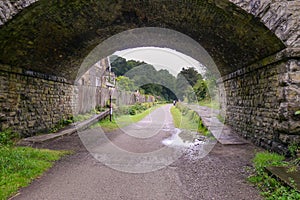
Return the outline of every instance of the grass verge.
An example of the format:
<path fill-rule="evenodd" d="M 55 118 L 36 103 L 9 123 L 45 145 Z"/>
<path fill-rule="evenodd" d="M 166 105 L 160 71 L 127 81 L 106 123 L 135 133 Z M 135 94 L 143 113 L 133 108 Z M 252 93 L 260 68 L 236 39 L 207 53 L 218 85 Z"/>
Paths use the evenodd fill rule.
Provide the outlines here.
<path fill-rule="evenodd" d="M 101 127 L 105 132 L 110 132 L 116 130 L 116 129 L 124 127 L 137 122 L 141 120 L 148 115 L 153 111 L 163 105 L 157 105 L 155 106 L 150 108 L 140 113 L 133 115 L 127 114 L 129 115 L 123 115 L 117 116 L 113 115 L 111 123 L 108 117 L 98 122 L 91 126 L 91 128 Z"/>
<path fill-rule="evenodd" d="M 210 108 L 218 110 L 220 109 L 220 105 L 218 101 L 214 100 L 202 100 L 204 101 L 199 101 L 199 105 L 201 106 L 205 106 Z"/>
<path fill-rule="evenodd" d="M 199 116 L 195 111 L 191 110 L 186 107 L 185 108 L 181 108 L 182 105 L 180 105 L 177 102 L 176 107 L 174 105 L 171 109 L 171 112 L 173 119 L 174 124 L 176 128 L 188 130 L 193 131 L 195 131 L 205 136 L 211 135 L 210 134 L 210 133 L 204 125 L 203 125 L 201 120 Z"/>
<path fill-rule="evenodd" d="M 300 199 L 300 193 L 290 187 L 285 185 L 272 176 L 266 172 L 265 167 L 270 166 L 287 166 L 291 164 L 285 161 L 284 162 L 285 157 L 281 155 L 275 153 L 265 152 L 260 152 L 256 154 L 254 160 L 253 158 L 254 171 L 252 175 L 248 177 L 249 181 L 257 186 L 261 191 L 262 196 L 267 200 L 296 200 Z"/>
<path fill-rule="evenodd" d="M 42 175 L 42 173 L 51 167 L 55 161 L 59 159 L 64 155 L 70 153 L 66 151 L 57 151 L 42 149 L 36 149 L 28 147 L 0 146 L 0 199 L 4 200 L 17 193 L 19 188 L 27 186 L 34 179 Z"/>

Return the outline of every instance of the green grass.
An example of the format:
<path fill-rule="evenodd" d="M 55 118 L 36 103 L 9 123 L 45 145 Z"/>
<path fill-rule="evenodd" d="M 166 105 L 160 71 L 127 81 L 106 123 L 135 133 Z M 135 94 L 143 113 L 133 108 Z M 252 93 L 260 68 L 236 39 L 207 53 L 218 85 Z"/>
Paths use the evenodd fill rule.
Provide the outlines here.
<path fill-rule="evenodd" d="M 176 128 L 184 129 L 193 131 L 197 131 L 198 129 L 198 123 L 194 121 L 189 119 L 186 115 L 182 115 L 182 114 L 179 109 L 177 109 L 174 105 L 171 109 L 171 113 L 173 117 L 173 121 Z"/>
<path fill-rule="evenodd" d="M 174 124 L 176 128 L 188 130 L 193 131 L 195 131 L 202 134 L 203 135 L 208 135 L 210 134 L 208 130 L 204 127 L 200 118 L 196 112 L 191 110 L 188 110 L 187 113 L 182 113 L 177 107 L 173 106 L 171 109 L 171 112 L 173 119 Z"/>
<path fill-rule="evenodd" d="M 293 189 L 288 186 L 284 185 L 279 181 L 272 176 L 271 176 L 266 172 L 265 167 L 270 166 L 288 166 L 289 164 L 290 163 L 284 161 L 285 157 L 281 155 L 275 154 L 277 153 L 264 152 L 260 152 L 255 155 L 255 157 L 253 160 L 253 164 L 255 169 L 254 173 L 250 176 L 248 178 L 249 181 L 257 186 L 261 191 L 262 196 L 267 200 L 293 200 L 300 199 L 300 193 Z"/>
<path fill-rule="evenodd" d="M 42 173 L 51 167 L 55 161 L 59 159 L 64 155 L 68 153 L 67 151 L 55 151 L 43 149 L 41 150 L 28 147 L 20 147 L 4 146 L 0 146 L 0 200 L 4 200 L 17 193 L 18 189 L 26 186 L 34 179 L 42 175 Z"/>
<path fill-rule="evenodd" d="M 142 112 L 134 115 L 125 115 L 117 116 L 113 115 L 111 123 L 108 117 L 102 120 L 91 126 L 91 128 L 100 127 L 106 132 L 110 132 L 116 130 L 116 129 L 124 127 L 137 122 L 141 120 L 148 115 L 153 111 L 163 105 L 157 105 Z"/>
<path fill-rule="evenodd" d="M 220 109 L 220 105 L 218 101 L 214 100 L 202 100 L 204 101 L 200 101 L 198 102 L 200 106 L 204 106 L 214 109 L 218 110 Z"/>
<path fill-rule="evenodd" d="M 79 114 L 73 117 L 72 122 L 79 122 L 89 119 L 95 115 L 97 113 L 90 113 L 92 112 L 84 114 Z"/>

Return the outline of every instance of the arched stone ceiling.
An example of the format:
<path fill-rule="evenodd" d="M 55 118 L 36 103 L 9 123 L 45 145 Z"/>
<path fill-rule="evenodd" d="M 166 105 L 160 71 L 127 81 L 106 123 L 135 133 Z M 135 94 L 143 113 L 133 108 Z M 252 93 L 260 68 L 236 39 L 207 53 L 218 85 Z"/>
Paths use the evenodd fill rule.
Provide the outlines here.
<path fill-rule="evenodd" d="M 203 46 L 213 58 L 221 74 L 225 75 L 275 53 L 285 48 L 283 42 L 256 17 L 227 0 L 187 0 L 177 1 L 169 0 L 135 1 L 117 0 L 113 1 L 103 0 L 64 0 L 56 1 L 40 0 L 22 11 L 0 28 L 0 63 L 35 71 L 61 76 L 71 80 L 75 78 L 81 63 L 91 50 L 106 39 L 120 32 L 141 27 L 160 27 L 174 30 L 185 34 L 193 39 Z M 146 38 L 137 38 L 137 40 L 144 41 L 145 46 L 149 45 Z M 150 46 L 167 47 L 161 43 L 157 42 Z M 131 47 L 138 47 L 133 42 Z M 190 53 L 182 51 L 182 53 Z"/>

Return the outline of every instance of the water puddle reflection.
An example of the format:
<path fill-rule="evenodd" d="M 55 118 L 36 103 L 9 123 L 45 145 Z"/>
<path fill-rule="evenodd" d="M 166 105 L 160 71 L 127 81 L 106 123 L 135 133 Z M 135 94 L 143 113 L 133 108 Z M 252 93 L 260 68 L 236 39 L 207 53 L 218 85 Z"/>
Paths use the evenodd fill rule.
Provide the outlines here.
<path fill-rule="evenodd" d="M 162 143 L 166 146 L 173 148 L 179 149 L 184 152 L 184 155 L 188 157 L 191 160 L 197 160 L 202 158 L 206 156 L 211 150 L 217 141 L 213 139 L 202 136 L 195 132 L 188 131 L 175 128 L 175 133 L 170 137 L 163 140 Z"/>

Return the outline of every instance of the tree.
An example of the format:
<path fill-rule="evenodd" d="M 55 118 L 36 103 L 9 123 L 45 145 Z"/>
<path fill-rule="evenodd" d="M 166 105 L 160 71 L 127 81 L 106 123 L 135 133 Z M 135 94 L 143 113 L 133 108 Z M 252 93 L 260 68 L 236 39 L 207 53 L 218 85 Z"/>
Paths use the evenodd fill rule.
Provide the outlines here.
<path fill-rule="evenodd" d="M 110 56 L 111 65 L 112 69 L 111 69 L 116 75 L 117 76 L 122 76 L 129 71 L 134 68 L 141 65 L 145 64 L 146 63 L 132 60 L 126 61 L 126 59 L 121 57 L 115 56 L 117 55 L 114 55 Z"/>
<path fill-rule="evenodd" d="M 194 86 L 199 79 L 203 79 L 202 75 L 196 71 L 194 67 L 190 67 L 186 69 L 184 68 L 183 67 L 179 74 L 184 76 L 185 78 L 192 87 Z"/>
<path fill-rule="evenodd" d="M 206 81 L 202 79 L 199 79 L 196 84 L 195 84 L 193 88 L 197 97 L 198 100 L 202 100 L 206 98 L 208 94 L 208 90 Z"/>
<path fill-rule="evenodd" d="M 178 99 L 183 100 L 184 100 L 184 97 L 186 93 L 186 91 L 189 85 L 188 81 L 186 79 L 183 74 L 179 73 L 177 76 L 176 83 L 176 94 Z"/>
<path fill-rule="evenodd" d="M 193 89 L 191 86 L 188 86 L 185 92 L 185 96 L 186 98 L 189 103 L 194 102 L 198 101 L 197 100 L 197 98 Z"/>
<path fill-rule="evenodd" d="M 135 91 L 137 89 L 134 83 L 134 81 L 133 81 L 127 77 L 123 76 L 120 76 L 116 78 L 117 86 L 120 90 L 131 91 Z"/>
<path fill-rule="evenodd" d="M 204 76 L 205 76 L 206 81 L 206 85 L 210 95 L 210 98 L 212 98 L 216 97 L 218 92 L 217 87 L 217 83 L 215 73 L 214 75 L 211 71 L 207 70 L 206 71 L 206 72 Z"/>

